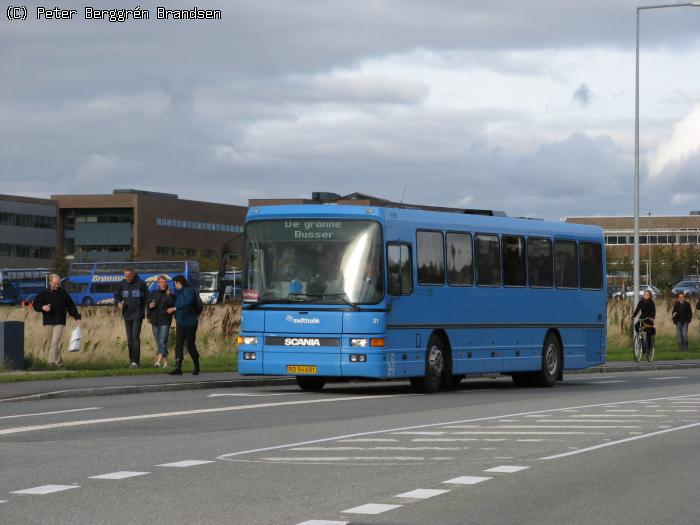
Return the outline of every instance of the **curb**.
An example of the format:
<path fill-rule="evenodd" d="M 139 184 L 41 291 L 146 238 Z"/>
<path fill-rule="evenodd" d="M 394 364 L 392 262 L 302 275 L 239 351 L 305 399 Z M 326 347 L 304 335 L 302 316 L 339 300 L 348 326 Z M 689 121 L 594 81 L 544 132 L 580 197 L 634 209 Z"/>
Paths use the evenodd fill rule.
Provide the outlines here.
<path fill-rule="evenodd" d="M 0 403 L 22 401 L 35 401 L 51 399 L 60 399 L 144 393 L 168 392 L 228 388 L 237 388 L 297 385 L 294 378 L 281 377 L 261 379 L 213 380 L 207 381 L 153 384 L 126 386 L 88 388 L 57 391 L 10 398 L 0 399 Z M 681 363 L 643 363 L 627 365 L 602 366 L 579 370 L 566 371 L 564 375 L 602 374 L 700 368 L 700 363 Z M 497 374 L 476 374 L 467 376 L 467 378 L 496 378 L 501 376 Z"/>

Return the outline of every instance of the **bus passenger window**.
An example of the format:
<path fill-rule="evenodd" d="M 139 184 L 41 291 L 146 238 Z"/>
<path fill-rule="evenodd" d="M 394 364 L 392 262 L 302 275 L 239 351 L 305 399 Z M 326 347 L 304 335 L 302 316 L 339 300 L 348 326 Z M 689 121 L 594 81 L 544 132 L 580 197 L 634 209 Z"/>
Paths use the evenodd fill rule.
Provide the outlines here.
<path fill-rule="evenodd" d="M 466 285 L 471 286 L 473 283 L 473 265 L 472 238 L 470 234 L 448 233 L 446 237 L 447 251 L 447 270 L 448 284 L 453 285 Z"/>
<path fill-rule="evenodd" d="M 389 293 L 394 296 L 412 294 L 412 264 L 410 247 L 406 245 L 390 244 L 387 251 L 389 287 Z"/>
<path fill-rule="evenodd" d="M 553 285 L 553 263 L 552 242 L 550 239 L 536 238 L 528 238 L 528 265 L 529 285 L 533 287 L 546 287 L 551 288 Z"/>
<path fill-rule="evenodd" d="M 503 236 L 502 240 L 503 244 L 503 280 L 505 286 L 526 286 L 526 280 L 525 245 L 525 239 L 522 237 L 508 236 Z"/>
<path fill-rule="evenodd" d="M 562 288 L 578 288 L 578 268 L 577 247 L 575 241 L 556 241 L 555 250 L 555 270 L 557 287 Z"/>
<path fill-rule="evenodd" d="M 418 277 L 419 284 L 444 284 L 445 277 L 444 264 L 444 247 L 442 233 L 438 232 L 418 231 L 417 237 Z"/>
<path fill-rule="evenodd" d="M 499 237 L 495 235 L 476 235 L 476 262 L 477 276 L 476 274 L 477 285 L 486 286 L 500 286 L 500 261 L 500 246 Z"/>
<path fill-rule="evenodd" d="M 603 286 L 603 275 L 602 252 L 601 243 L 582 242 L 580 245 L 580 276 L 581 288 L 590 289 L 601 290 Z"/>

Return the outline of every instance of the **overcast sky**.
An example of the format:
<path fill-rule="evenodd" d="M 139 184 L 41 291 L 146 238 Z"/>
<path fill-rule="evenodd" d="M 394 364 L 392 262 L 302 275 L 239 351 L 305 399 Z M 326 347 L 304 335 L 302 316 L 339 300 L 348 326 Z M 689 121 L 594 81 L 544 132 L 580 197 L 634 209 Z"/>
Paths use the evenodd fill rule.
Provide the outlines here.
<path fill-rule="evenodd" d="M 151 8 L 151 20 L 120 23 L 83 20 L 82 7 L 136 7 L 123 1 L 51 2 L 80 10 L 73 21 L 33 21 L 7 21 L 7 0 L 2 0 L 0 31 L 0 193 L 41 196 L 57 193 L 108 193 L 117 186 L 173 192 L 187 198 L 246 205 L 248 198 L 309 196 L 312 191 L 361 192 L 399 200 L 426 204 L 499 209 L 510 214 L 556 219 L 573 215 L 628 214 L 633 213 L 635 0 L 554 1 L 418 0 L 231 0 L 198 0 L 198 7 L 222 9 L 221 21 L 155 21 L 155 6 L 191 8 L 195 2 L 164 0 L 139 4 Z M 681 214 L 700 209 L 700 6 L 642 12 L 641 29 L 641 132 L 642 214 Z"/>

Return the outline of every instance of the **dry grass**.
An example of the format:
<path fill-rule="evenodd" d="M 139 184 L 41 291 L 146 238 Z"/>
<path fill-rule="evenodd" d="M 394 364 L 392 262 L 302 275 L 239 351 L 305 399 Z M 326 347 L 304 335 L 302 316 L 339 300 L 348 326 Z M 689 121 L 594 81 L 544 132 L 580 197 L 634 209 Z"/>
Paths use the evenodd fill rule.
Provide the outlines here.
<path fill-rule="evenodd" d="M 70 334 L 76 323 L 70 317 L 68 321 L 62 343 L 64 363 L 68 366 L 75 362 L 87 365 L 92 362 L 124 361 L 128 359 L 128 352 L 125 336 L 125 329 L 119 310 L 111 307 L 79 307 L 82 318 L 82 338 L 81 351 L 74 353 L 66 352 Z M 200 317 L 200 323 L 197 336 L 197 347 L 202 356 L 212 356 L 221 354 L 232 349 L 234 345 L 234 339 L 240 327 L 240 304 L 228 304 L 226 305 L 206 306 Z M 25 325 L 25 355 L 41 361 L 46 361 L 48 356 L 42 328 L 42 315 L 30 309 L 22 308 L 6 307 L 0 309 L 0 321 L 23 321 Z M 149 323 L 144 321 L 141 336 L 141 350 L 143 356 L 155 355 L 156 347 Z M 171 351 L 174 346 L 174 322 L 169 347 Z"/>

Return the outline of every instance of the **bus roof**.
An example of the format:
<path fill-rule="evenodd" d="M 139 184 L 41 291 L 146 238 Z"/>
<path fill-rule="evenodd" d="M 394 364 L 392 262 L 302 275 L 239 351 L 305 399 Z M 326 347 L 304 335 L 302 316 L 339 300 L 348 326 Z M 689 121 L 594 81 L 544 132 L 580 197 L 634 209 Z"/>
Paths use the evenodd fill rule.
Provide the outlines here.
<path fill-rule="evenodd" d="M 487 233 L 523 234 L 534 236 L 541 235 L 545 236 L 556 235 L 603 240 L 603 230 L 598 226 L 508 217 L 476 215 L 468 213 L 430 211 L 417 209 L 389 208 L 370 206 L 323 204 L 304 204 L 251 207 L 248 212 L 247 221 L 267 220 L 300 219 L 356 219 L 377 220 L 387 225 L 425 229 L 454 230 L 458 231 L 466 229 L 476 232 Z"/>

